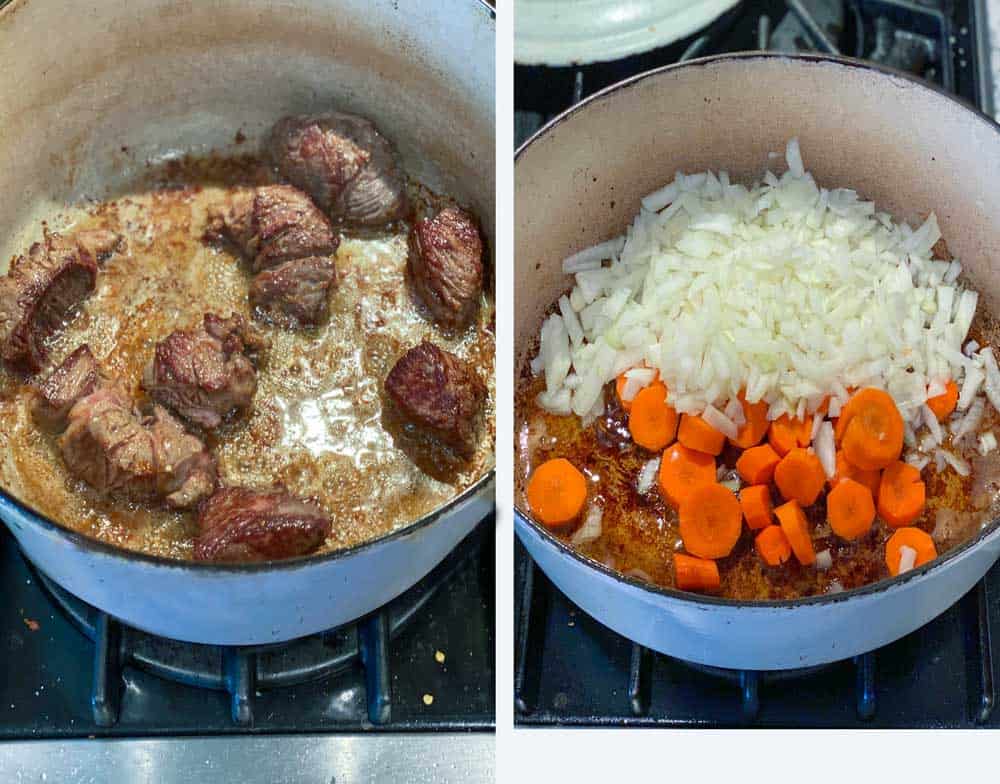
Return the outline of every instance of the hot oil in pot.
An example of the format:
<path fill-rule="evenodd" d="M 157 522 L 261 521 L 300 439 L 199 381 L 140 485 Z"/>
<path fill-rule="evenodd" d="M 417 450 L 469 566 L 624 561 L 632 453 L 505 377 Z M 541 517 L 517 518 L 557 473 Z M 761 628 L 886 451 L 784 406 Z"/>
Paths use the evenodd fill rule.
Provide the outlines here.
<path fill-rule="evenodd" d="M 313 330 L 291 331 L 254 322 L 271 343 L 260 370 L 253 409 L 247 417 L 226 424 L 206 440 L 219 458 L 221 479 L 226 483 L 265 487 L 278 482 L 297 495 L 316 497 L 334 520 L 333 532 L 323 549 L 338 549 L 370 540 L 415 520 L 447 502 L 491 468 L 494 407 L 492 305 L 485 297 L 477 323 L 459 335 L 442 334 L 419 311 L 406 284 L 407 237 L 405 225 L 395 232 L 343 239 L 336 258 L 339 286 L 331 293 L 329 322 Z M 95 292 L 52 344 L 47 371 L 85 341 L 108 373 L 117 376 L 141 398 L 140 378 L 157 342 L 175 329 L 194 325 L 204 312 L 251 314 L 246 300 L 250 277 L 246 267 L 232 251 L 201 242 L 207 206 L 218 199 L 226 185 L 267 183 L 270 172 L 252 159 L 211 159 L 173 164 L 167 172 L 168 183 L 66 216 L 57 227 L 103 225 L 125 233 L 130 251 L 105 263 Z M 165 556 L 189 558 L 196 529 L 194 515 L 101 498 L 67 474 L 53 439 L 40 436 L 27 411 L 27 389 L 21 380 L 0 369 L 0 481 L 19 498 L 43 514 L 110 543 Z M 421 468 L 446 459 L 439 450 L 407 448 L 384 408 L 382 382 L 401 353 L 426 338 L 472 362 L 489 387 L 484 435 L 474 456 L 445 473 Z M 425 189 L 413 186 L 418 204 L 432 198 Z"/>

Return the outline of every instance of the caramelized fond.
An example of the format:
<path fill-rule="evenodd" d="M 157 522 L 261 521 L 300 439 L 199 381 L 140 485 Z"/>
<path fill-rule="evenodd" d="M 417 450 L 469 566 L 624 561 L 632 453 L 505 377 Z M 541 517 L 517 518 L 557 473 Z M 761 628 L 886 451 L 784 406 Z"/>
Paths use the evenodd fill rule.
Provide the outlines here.
<path fill-rule="evenodd" d="M 227 483 L 266 487 L 278 481 L 300 496 L 315 496 L 333 519 L 333 532 L 320 551 L 336 550 L 368 541 L 411 523 L 449 501 L 494 465 L 494 314 L 491 293 L 484 294 L 477 322 L 459 335 L 442 334 L 415 302 L 406 279 L 407 225 L 376 233 L 345 232 L 336 259 L 339 284 L 331 294 L 329 323 L 315 329 L 293 332 L 256 323 L 271 344 L 261 368 L 252 413 L 227 424 L 206 439 L 219 458 L 221 479 Z M 250 275 L 234 250 L 202 243 L 207 205 L 219 199 L 226 186 L 273 182 L 272 170 L 250 157 L 175 160 L 155 170 L 134 193 L 49 218 L 48 227 L 55 230 L 104 226 L 125 233 L 129 251 L 103 264 L 96 291 L 51 342 L 47 373 L 81 343 L 88 342 L 105 371 L 120 378 L 141 399 L 140 378 L 157 342 L 175 329 L 199 324 L 203 312 L 250 314 L 247 298 Z M 189 559 L 196 530 L 195 515 L 100 497 L 67 473 L 53 438 L 41 435 L 28 414 L 28 380 L 0 368 L 0 486 L 43 514 L 104 542 L 161 556 Z M 488 386 L 485 426 L 474 458 L 461 462 L 406 430 L 385 407 L 381 384 L 399 355 L 425 337 L 471 362 Z M 417 214 L 443 206 L 446 201 L 413 182 L 409 189 Z"/>

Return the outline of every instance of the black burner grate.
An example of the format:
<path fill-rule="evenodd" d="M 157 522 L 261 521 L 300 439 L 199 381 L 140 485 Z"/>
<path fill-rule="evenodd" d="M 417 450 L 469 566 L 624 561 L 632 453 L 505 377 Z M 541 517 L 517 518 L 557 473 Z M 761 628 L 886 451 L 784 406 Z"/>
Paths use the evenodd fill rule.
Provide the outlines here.
<path fill-rule="evenodd" d="M 489 517 L 419 584 L 374 614 L 339 629 L 282 644 L 244 648 L 189 644 L 165 639 L 125 626 L 66 592 L 29 566 L 6 531 L 0 537 L 0 595 L 5 596 L 7 612 L 0 616 L 0 631 L 11 662 L 6 680 L 0 680 L 0 738 L 177 735 L 191 733 L 441 730 L 492 730 L 494 723 L 494 592 L 493 520 Z"/>
<path fill-rule="evenodd" d="M 1000 607 L 990 605 L 989 595 L 1000 596 L 1000 564 L 954 607 L 918 631 L 878 651 L 823 666 L 767 672 L 729 670 L 690 663 L 659 654 L 612 632 L 571 603 L 544 575 L 517 542 L 516 548 L 515 691 L 516 723 L 526 725 L 605 725 L 731 727 L 1000 727 L 1000 713 L 993 710 L 996 698 L 992 662 L 1000 653 L 990 629 L 1000 624 Z"/>
<path fill-rule="evenodd" d="M 578 609 L 548 581 L 518 542 L 515 547 L 515 721 L 525 725 L 840 727 L 1000 727 L 1000 711 L 995 711 L 994 660 L 1000 656 L 1000 643 L 990 632 L 1000 624 L 1000 602 L 990 605 L 989 596 L 1000 597 L 1000 564 L 957 604 L 923 628 L 880 650 L 823 667 L 775 672 L 733 671 L 695 665 L 655 653 L 614 633 Z M 699 56 L 759 49 L 793 52 L 823 51 L 870 59 L 916 74 L 956 93 L 988 114 L 993 112 L 984 4 L 983 0 L 767 0 L 742 4 L 687 39 L 653 51 L 614 62 L 561 68 L 515 67 L 515 138 L 519 145 L 548 120 L 594 92 L 643 71 Z"/>

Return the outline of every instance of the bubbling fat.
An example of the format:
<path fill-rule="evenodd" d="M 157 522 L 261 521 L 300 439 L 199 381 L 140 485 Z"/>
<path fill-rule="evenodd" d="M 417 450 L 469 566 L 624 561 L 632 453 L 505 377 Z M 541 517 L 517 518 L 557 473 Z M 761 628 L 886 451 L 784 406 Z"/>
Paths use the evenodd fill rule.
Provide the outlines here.
<path fill-rule="evenodd" d="M 293 331 L 257 324 L 271 344 L 259 374 L 253 409 L 247 418 L 229 423 L 207 439 L 218 457 L 222 482 L 263 487 L 280 481 L 294 494 L 316 497 L 335 523 L 322 552 L 360 544 L 405 526 L 440 507 L 493 467 L 494 359 L 491 300 L 485 295 L 477 323 L 455 337 L 439 332 L 415 303 L 405 279 L 407 248 L 406 226 L 388 233 L 344 239 L 336 255 L 339 285 L 331 295 L 329 321 L 316 329 Z M 251 158 L 189 159 L 152 174 L 137 191 L 84 210 L 68 210 L 46 221 L 55 230 L 104 226 L 125 233 L 129 251 L 106 262 L 98 278 L 97 290 L 53 341 L 43 377 L 81 343 L 87 342 L 104 368 L 140 397 L 139 379 L 157 341 L 175 329 L 199 323 L 203 312 L 251 314 L 248 303 L 249 272 L 234 252 L 202 243 L 207 206 L 221 198 L 225 187 L 270 182 L 270 170 Z M 54 439 L 39 433 L 28 412 L 29 391 L 24 379 L 0 370 L 0 485 L 37 511 L 78 531 L 111 544 L 166 557 L 191 559 L 196 516 L 99 496 L 67 474 Z M 473 364 L 488 385 L 486 425 L 474 457 L 465 463 L 447 461 L 438 450 L 406 433 L 385 408 L 381 384 L 399 355 L 425 337 Z M 410 187 L 415 202 L 425 208 L 440 207 L 443 201 L 415 184 Z"/>

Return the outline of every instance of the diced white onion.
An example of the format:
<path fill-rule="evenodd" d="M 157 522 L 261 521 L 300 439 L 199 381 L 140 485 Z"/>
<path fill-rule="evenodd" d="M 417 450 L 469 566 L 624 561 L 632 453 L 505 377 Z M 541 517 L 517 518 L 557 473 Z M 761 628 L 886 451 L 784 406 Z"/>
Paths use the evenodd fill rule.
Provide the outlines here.
<path fill-rule="evenodd" d="M 842 592 L 845 590 L 842 584 L 839 580 L 835 579 L 830 582 L 830 583 L 826 591 L 829 594 L 834 594 Z"/>
<path fill-rule="evenodd" d="M 998 443 L 996 438 L 992 431 L 988 431 L 980 435 L 978 441 L 978 450 L 981 456 L 985 456 L 996 449 L 998 445 Z"/>
<path fill-rule="evenodd" d="M 817 434 L 815 442 L 815 451 L 822 465 L 827 478 L 832 479 L 836 473 L 836 450 L 833 426 L 829 421 L 824 421 L 821 425 Z"/>
<path fill-rule="evenodd" d="M 905 462 L 915 467 L 919 472 L 930 462 L 931 457 L 914 452 L 910 452 L 905 458 Z"/>
<path fill-rule="evenodd" d="M 565 259 L 562 264 L 564 274 L 575 274 L 582 271 L 595 270 L 601 268 L 603 260 L 616 258 L 625 245 L 626 239 L 622 236 L 595 245 L 573 254 Z"/>
<path fill-rule="evenodd" d="M 949 465 L 961 476 L 968 476 L 971 472 L 971 468 L 968 462 L 962 458 L 947 450 L 943 449 L 938 449 L 935 453 L 935 458 L 940 457 L 945 463 Z"/>
<path fill-rule="evenodd" d="M 985 403 L 983 397 L 977 397 L 964 415 L 957 422 L 952 429 L 952 437 L 953 441 L 957 441 L 966 435 L 975 433 L 979 428 L 983 418 L 985 410 Z"/>
<path fill-rule="evenodd" d="M 637 489 L 640 495 L 645 495 L 650 492 L 654 485 L 660 465 L 660 458 L 658 457 L 645 463 L 640 471 L 637 483 Z"/>
<path fill-rule="evenodd" d="M 702 413 L 702 417 L 711 427 L 727 436 L 727 438 L 736 439 L 738 434 L 738 428 L 734 421 L 713 406 L 709 404 Z"/>
<path fill-rule="evenodd" d="M 575 545 L 582 545 L 593 541 L 599 538 L 602 532 L 602 525 L 603 509 L 595 504 L 589 507 L 583 523 L 571 537 L 571 542 Z"/>
<path fill-rule="evenodd" d="M 805 173 L 804 167 L 797 138 L 793 138 L 787 143 L 786 150 L 786 160 L 789 170 L 794 177 L 799 178 L 803 177 Z"/>
<path fill-rule="evenodd" d="M 818 570 L 825 571 L 832 567 L 832 556 L 829 549 L 825 549 L 815 554 L 815 566 Z"/>
<path fill-rule="evenodd" d="M 906 545 L 900 546 L 900 559 L 897 573 L 902 574 L 913 569 L 915 565 L 917 553 L 916 550 Z"/>
<path fill-rule="evenodd" d="M 739 427 L 746 423 L 745 413 L 743 407 L 738 398 L 734 397 L 728 403 L 724 411 L 725 415 L 735 423 Z"/>
<path fill-rule="evenodd" d="M 935 445 L 942 443 L 943 437 L 943 431 L 940 424 L 932 410 L 926 404 L 922 406 L 923 420 L 929 431 L 933 439 Z"/>
<path fill-rule="evenodd" d="M 812 425 L 810 437 L 810 442 L 815 442 L 821 427 L 824 421 L 824 416 L 818 413 L 814 415 Z"/>

